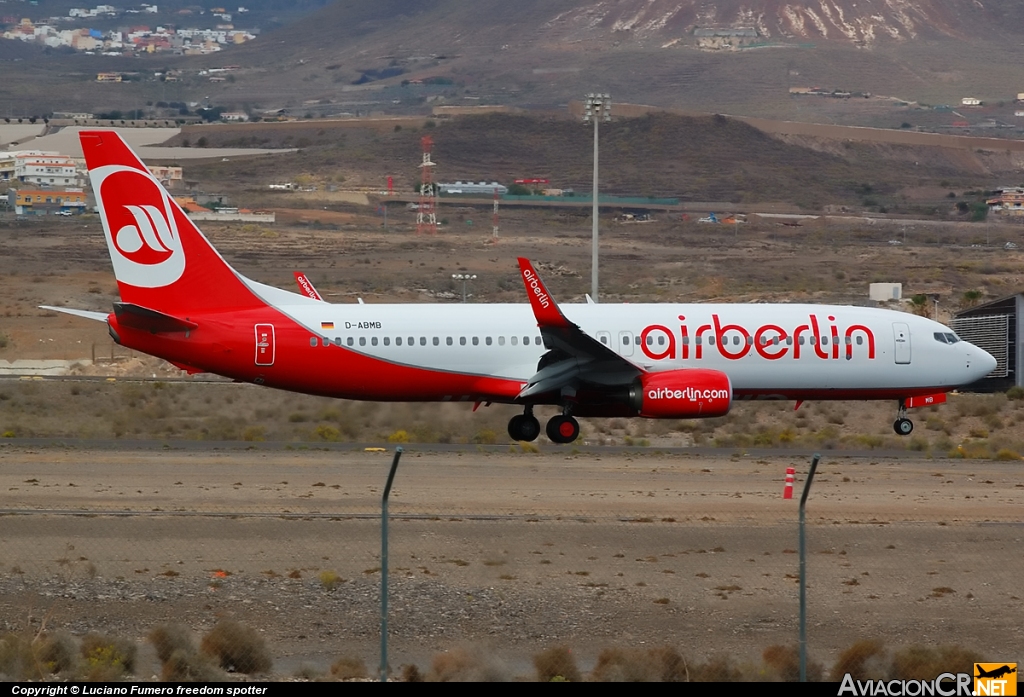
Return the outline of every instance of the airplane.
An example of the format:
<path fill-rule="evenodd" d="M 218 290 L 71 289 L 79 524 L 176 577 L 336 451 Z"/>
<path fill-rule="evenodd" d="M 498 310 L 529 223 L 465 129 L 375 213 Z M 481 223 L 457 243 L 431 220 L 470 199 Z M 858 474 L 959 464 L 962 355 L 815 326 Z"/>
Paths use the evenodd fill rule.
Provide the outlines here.
<path fill-rule="evenodd" d="M 80 138 L 121 298 L 109 313 L 54 307 L 46 308 L 106 323 L 114 342 L 166 360 L 189 373 L 212 372 L 239 381 L 310 394 L 369 401 L 441 402 L 504 403 L 523 407 L 507 428 L 513 441 L 533 441 L 541 434 L 534 407 L 551 404 L 560 410 L 546 423 L 546 435 L 556 443 L 572 443 L 581 433 L 577 417 L 705 418 L 726 415 L 736 399 L 841 400 L 896 400 L 895 432 L 904 436 L 914 430 L 906 409 L 945 401 L 945 393 L 983 377 L 996 367 L 995 359 L 939 323 L 914 315 L 872 308 L 792 304 L 557 304 L 529 259 L 517 260 L 529 304 L 330 304 L 303 287 L 300 295 L 248 279 L 232 269 L 115 131 L 81 131 Z"/>

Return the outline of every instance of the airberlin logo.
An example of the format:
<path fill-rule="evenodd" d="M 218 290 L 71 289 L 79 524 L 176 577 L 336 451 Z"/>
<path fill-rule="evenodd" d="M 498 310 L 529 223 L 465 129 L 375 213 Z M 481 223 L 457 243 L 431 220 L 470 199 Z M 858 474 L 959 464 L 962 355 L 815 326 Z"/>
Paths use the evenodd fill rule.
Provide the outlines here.
<path fill-rule="evenodd" d="M 687 387 L 683 389 L 657 388 L 648 391 L 647 395 L 649 399 L 684 399 L 690 401 L 711 401 L 717 399 L 731 399 L 731 391 L 724 389 L 706 389 L 702 390 L 691 387 Z"/>
<path fill-rule="evenodd" d="M 98 200 L 116 276 L 119 281 L 133 286 L 152 288 L 169 285 L 179 279 L 184 271 L 185 259 L 174 215 L 174 207 L 168 195 L 149 173 L 121 165 L 110 165 L 91 170 L 90 175 Z"/>
<path fill-rule="evenodd" d="M 665 325 L 649 325 L 641 331 L 639 339 L 643 354 L 653 360 L 689 359 L 692 351 L 694 360 L 703 359 L 705 350 L 714 351 L 728 360 L 738 360 L 754 353 L 767 360 L 800 359 L 802 355 L 823 360 L 853 359 L 855 349 L 870 360 L 876 357 L 875 335 L 866 325 L 857 324 L 841 327 L 833 314 L 823 318 L 809 313 L 806 323 L 788 329 L 779 325 L 767 324 L 751 328 L 738 324 L 724 324 L 718 314 L 712 314 L 710 323 L 700 324 L 692 333 L 685 316 L 680 315 L 678 332 Z"/>
<path fill-rule="evenodd" d="M 542 308 L 548 309 L 551 303 L 550 297 L 545 293 L 538 277 L 528 268 L 523 271 L 523 277 L 530 292 L 536 297 Z"/>

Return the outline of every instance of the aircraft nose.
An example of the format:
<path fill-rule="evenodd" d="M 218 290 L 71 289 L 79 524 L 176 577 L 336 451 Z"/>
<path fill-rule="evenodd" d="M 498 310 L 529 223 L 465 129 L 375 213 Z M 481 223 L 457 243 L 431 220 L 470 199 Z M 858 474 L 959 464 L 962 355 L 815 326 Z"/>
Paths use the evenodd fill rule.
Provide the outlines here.
<path fill-rule="evenodd" d="M 997 368 L 997 360 L 988 352 L 972 344 L 968 357 L 968 366 L 976 376 L 975 379 L 980 379 L 988 375 Z"/>

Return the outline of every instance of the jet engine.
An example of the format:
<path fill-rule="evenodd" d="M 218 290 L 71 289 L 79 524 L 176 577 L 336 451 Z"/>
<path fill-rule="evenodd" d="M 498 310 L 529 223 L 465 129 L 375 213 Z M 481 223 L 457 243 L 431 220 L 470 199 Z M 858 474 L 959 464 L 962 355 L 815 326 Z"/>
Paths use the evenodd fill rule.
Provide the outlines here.
<path fill-rule="evenodd" d="M 629 390 L 629 405 L 641 416 L 649 418 L 707 418 L 727 415 L 731 406 L 732 392 L 731 383 L 727 375 L 721 371 L 695 368 L 675 370 L 644 374 L 635 381 Z"/>

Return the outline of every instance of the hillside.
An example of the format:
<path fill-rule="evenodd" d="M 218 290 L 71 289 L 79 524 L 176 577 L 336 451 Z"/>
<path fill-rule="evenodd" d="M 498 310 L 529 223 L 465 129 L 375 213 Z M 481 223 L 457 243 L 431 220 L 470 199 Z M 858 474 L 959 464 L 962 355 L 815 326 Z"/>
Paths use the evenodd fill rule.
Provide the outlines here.
<path fill-rule="evenodd" d="M 831 153 L 780 141 L 745 123 L 721 117 L 692 117 L 660 113 L 614 122 L 601 128 L 602 192 L 628 195 L 677 196 L 686 201 L 783 202 L 815 209 L 828 204 L 860 204 L 868 191 L 878 201 L 893 200 L 903 185 L 944 178 L 956 180 L 964 173 L 957 162 L 928 157 L 923 148 L 912 158 L 849 144 Z M 418 178 L 419 140 L 424 132 L 407 127 L 396 131 L 324 129 L 312 121 L 305 129 L 294 123 L 286 129 L 258 124 L 188 130 L 176 140 L 195 139 L 201 133 L 209 147 L 228 145 L 301 146 L 301 152 L 274 156 L 272 172 L 257 167 L 241 173 L 232 162 L 190 166 L 190 176 L 222 186 L 250 187 L 307 174 L 322 180 L 344 181 L 346 186 L 380 186 L 390 174 L 399 190 L 411 190 Z M 574 120 L 505 114 L 492 114 L 441 121 L 432 131 L 438 178 L 442 181 L 487 179 L 508 182 L 517 177 L 550 177 L 553 186 L 589 191 L 591 183 L 591 131 Z"/>

